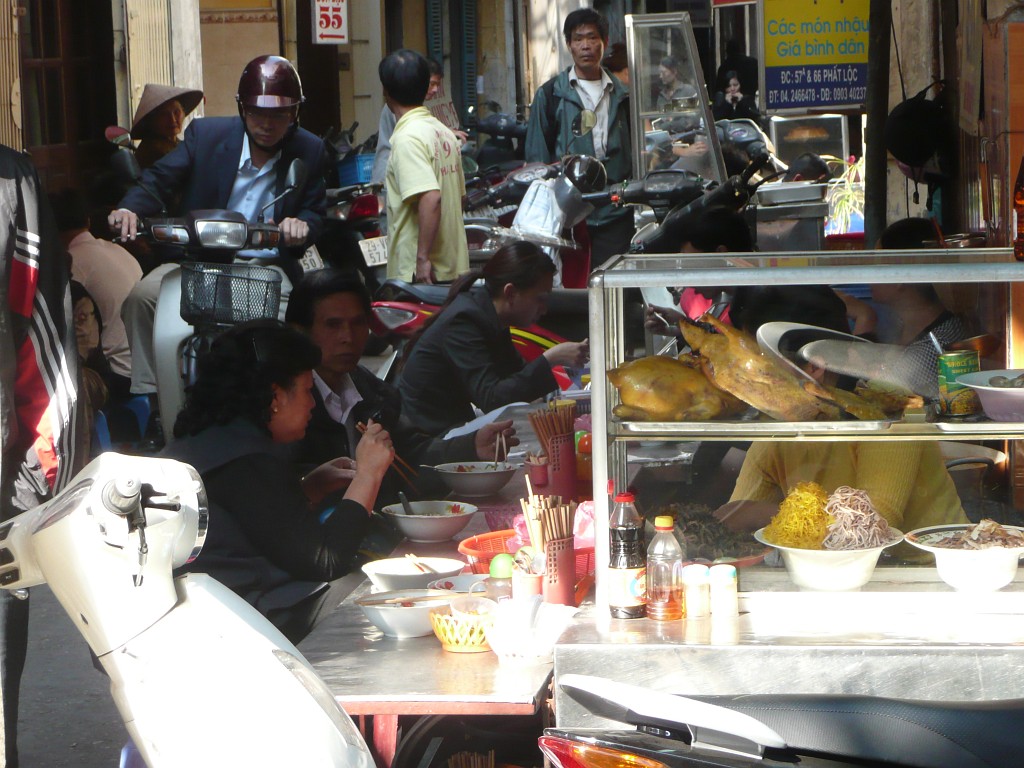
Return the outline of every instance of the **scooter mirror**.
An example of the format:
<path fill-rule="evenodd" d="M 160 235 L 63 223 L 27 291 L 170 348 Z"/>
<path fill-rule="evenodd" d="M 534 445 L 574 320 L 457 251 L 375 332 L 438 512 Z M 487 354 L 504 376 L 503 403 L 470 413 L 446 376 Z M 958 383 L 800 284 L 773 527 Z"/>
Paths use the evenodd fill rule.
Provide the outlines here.
<path fill-rule="evenodd" d="M 105 138 L 108 142 L 118 147 L 131 148 L 131 137 L 130 132 L 122 127 L 113 125 L 107 127 L 104 132 Z"/>
<path fill-rule="evenodd" d="M 298 188 L 305 184 L 307 173 L 307 169 L 305 164 L 300 158 L 294 158 L 291 163 L 286 174 L 285 181 L 285 187 L 290 190 Z"/>
<path fill-rule="evenodd" d="M 134 183 L 138 182 L 142 176 L 142 172 L 134 151 L 126 147 L 119 147 L 115 153 L 111 160 L 113 166 L 119 177 L 126 181 Z"/>

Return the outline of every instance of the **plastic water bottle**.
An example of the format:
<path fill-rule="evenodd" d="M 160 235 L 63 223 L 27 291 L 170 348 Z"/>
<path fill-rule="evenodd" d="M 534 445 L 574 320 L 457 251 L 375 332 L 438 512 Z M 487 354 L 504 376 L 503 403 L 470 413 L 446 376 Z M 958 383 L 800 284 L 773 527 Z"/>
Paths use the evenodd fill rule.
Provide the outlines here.
<path fill-rule="evenodd" d="M 620 493 L 615 496 L 613 509 L 609 520 L 610 558 L 606 573 L 608 577 L 608 599 L 611 615 L 616 618 L 642 618 L 645 614 L 646 592 L 646 570 L 643 522 L 635 507 L 633 493 Z"/>
<path fill-rule="evenodd" d="M 647 549 L 647 617 L 656 620 L 665 621 L 681 619 L 683 614 L 683 591 L 682 572 L 685 552 L 673 533 L 674 522 L 672 516 L 658 516 L 655 520 L 656 533 Z"/>

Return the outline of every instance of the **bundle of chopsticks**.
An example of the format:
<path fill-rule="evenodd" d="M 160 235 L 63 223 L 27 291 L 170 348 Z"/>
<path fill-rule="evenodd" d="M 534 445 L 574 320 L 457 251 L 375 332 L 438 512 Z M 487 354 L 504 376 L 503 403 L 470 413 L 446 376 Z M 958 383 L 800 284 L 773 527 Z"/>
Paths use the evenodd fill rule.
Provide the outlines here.
<path fill-rule="evenodd" d="M 573 536 L 575 515 L 577 504 L 573 501 L 564 504 L 561 496 L 544 496 L 531 494 L 528 499 L 521 499 L 521 505 L 532 545 L 537 552 L 543 552 L 547 541 L 569 538 Z"/>
<path fill-rule="evenodd" d="M 411 488 L 417 488 L 416 482 L 412 479 L 418 476 L 417 470 L 400 457 L 396 452 L 394 456 L 394 460 L 389 469 L 393 471 Z M 360 421 L 356 425 L 357 430 L 361 435 L 365 433 L 367 429 L 366 423 Z"/>
<path fill-rule="evenodd" d="M 461 752 L 451 756 L 447 760 L 447 764 L 448 768 L 494 768 L 495 764 L 495 754 L 494 750 L 490 750 L 486 755 L 470 752 Z"/>
<path fill-rule="evenodd" d="M 550 401 L 546 409 L 531 411 L 528 415 L 532 427 L 537 435 L 543 449 L 550 456 L 551 452 L 549 447 L 551 439 L 559 435 L 573 435 L 576 415 L 576 403 L 572 400 L 562 400 L 560 401 Z"/>

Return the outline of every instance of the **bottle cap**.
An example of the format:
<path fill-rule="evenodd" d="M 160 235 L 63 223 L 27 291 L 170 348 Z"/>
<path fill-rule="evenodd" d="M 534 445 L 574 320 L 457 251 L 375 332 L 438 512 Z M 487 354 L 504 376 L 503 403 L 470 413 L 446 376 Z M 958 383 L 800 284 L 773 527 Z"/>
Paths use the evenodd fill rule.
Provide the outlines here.
<path fill-rule="evenodd" d="M 726 563 L 722 563 L 712 565 L 709 570 L 710 578 L 712 582 L 722 582 L 735 581 L 737 578 L 737 571 L 734 565 Z"/>
<path fill-rule="evenodd" d="M 672 516 L 666 515 L 660 515 L 655 518 L 655 528 L 659 530 L 672 530 L 674 526 L 674 520 Z"/>
<path fill-rule="evenodd" d="M 626 492 L 616 494 L 614 499 L 615 503 L 633 503 L 635 500 L 634 494 Z"/>
<path fill-rule="evenodd" d="M 696 584 L 709 583 L 710 576 L 708 565 L 696 564 L 685 565 L 682 571 L 682 579 L 685 584 Z"/>

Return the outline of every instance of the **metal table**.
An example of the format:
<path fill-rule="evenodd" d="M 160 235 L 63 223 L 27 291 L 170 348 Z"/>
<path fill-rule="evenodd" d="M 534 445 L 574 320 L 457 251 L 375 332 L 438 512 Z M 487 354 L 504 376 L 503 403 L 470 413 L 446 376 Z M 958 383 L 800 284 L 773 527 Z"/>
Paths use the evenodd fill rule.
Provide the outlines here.
<path fill-rule="evenodd" d="M 872 580 L 859 592 L 795 592 L 783 568 L 741 568 L 740 616 L 736 619 L 708 619 L 668 622 L 612 619 L 591 605 L 563 635 L 555 650 L 555 710 L 558 727 L 613 727 L 615 723 L 592 715 L 558 690 L 557 679 L 567 673 L 593 674 L 666 692 L 714 695 L 798 693 L 853 694 L 929 700 L 992 700 L 1024 697 L 1024 572 L 1000 592 L 976 594 L 955 593 L 939 579 L 934 568 L 878 567 Z"/>
<path fill-rule="evenodd" d="M 364 617 L 355 600 L 369 591 L 369 581 L 364 581 L 300 643 L 299 647 L 347 713 L 365 726 L 364 716 L 373 715 L 372 748 L 380 766 L 389 766 L 397 748 L 398 715 L 533 715 L 546 697 L 552 670 L 551 664 L 521 667 L 501 667 L 494 653 L 453 653 L 444 651 L 435 636 L 399 640 L 386 637 Z M 521 470 L 497 496 L 470 500 L 481 508 L 457 540 L 488 531 L 484 516 L 488 508 L 503 508 L 525 495 L 525 482 Z M 394 554 L 413 552 L 423 556 L 462 557 L 457 551 L 458 540 L 435 544 L 400 543 Z M 537 444 L 525 414 L 536 406 L 515 408 L 511 414 L 524 447 L 535 451 Z"/>

